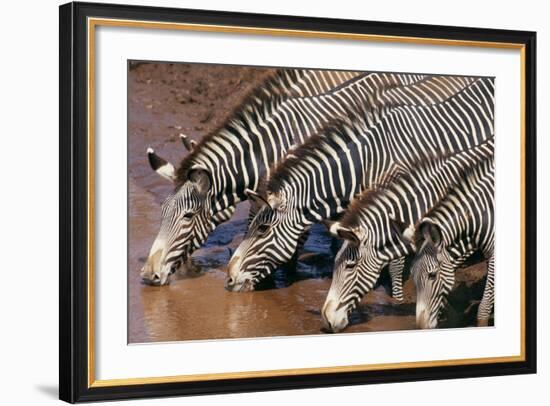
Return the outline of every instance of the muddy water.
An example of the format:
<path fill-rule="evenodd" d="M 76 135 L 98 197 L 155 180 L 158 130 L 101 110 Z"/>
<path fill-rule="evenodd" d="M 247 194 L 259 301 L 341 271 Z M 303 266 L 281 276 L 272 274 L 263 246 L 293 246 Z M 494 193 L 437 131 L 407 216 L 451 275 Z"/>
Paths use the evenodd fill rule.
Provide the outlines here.
<path fill-rule="evenodd" d="M 129 283 L 137 289 L 131 301 L 131 307 L 141 307 L 142 312 L 132 312 L 131 342 L 139 342 L 273 336 L 311 334 L 320 334 L 320 310 L 330 285 L 330 274 L 332 259 L 330 252 L 330 238 L 320 226 L 315 227 L 305 247 L 296 271 L 289 276 L 279 270 L 273 279 L 259 291 L 248 293 L 227 292 L 224 288 L 225 273 L 223 269 L 240 240 L 246 224 L 246 206 L 239 208 L 235 218 L 219 227 L 210 237 L 205 246 L 196 252 L 192 258 L 198 269 L 177 275 L 168 286 L 156 287 L 141 284 L 137 272 L 131 273 Z M 383 286 L 368 296 L 352 318 L 353 326 L 346 331 L 371 331 L 409 329 L 414 328 L 414 309 L 410 303 L 396 304 L 386 293 Z M 137 257 L 138 264 L 145 259 Z"/>
<path fill-rule="evenodd" d="M 267 73 L 259 69 L 194 65 L 144 64 L 131 69 L 129 75 L 129 250 L 128 254 L 129 332 L 128 342 L 133 343 L 228 338 L 320 334 L 321 320 L 319 311 L 329 288 L 333 257 L 330 239 L 322 226 L 315 226 L 300 258 L 296 271 L 288 275 L 278 271 L 272 280 L 263 286 L 264 290 L 248 293 L 231 293 L 224 290 L 224 266 L 241 240 L 247 212 L 247 203 L 241 204 L 231 220 L 219 226 L 201 249 L 194 253 L 193 260 L 197 269 L 186 274 L 176 274 L 168 286 L 155 287 L 142 284 L 138 275 L 159 227 L 161 203 L 173 187 L 150 170 L 145 155 L 146 148 L 152 146 L 159 154 L 175 163 L 186 155 L 177 135 L 182 132 L 197 140 L 219 125 L 248 91 Z M 414 286 L 410 280 L 405 285 L 405 302 L 397 303 L 390 297 L 388 276 L 384 272 L 381 285 L 365 297 L 358 309 L 351 315 L 351 325 L 345 332 L 414 329 Z M 477 265 L 462 276 L 464 289 L 461 297 L 453 302 L 459 316 L 453 319 L 452 326 L 472 324 L 473 320 L 461 316 L 473 296 L 478 298 L 485 265 Z"/>

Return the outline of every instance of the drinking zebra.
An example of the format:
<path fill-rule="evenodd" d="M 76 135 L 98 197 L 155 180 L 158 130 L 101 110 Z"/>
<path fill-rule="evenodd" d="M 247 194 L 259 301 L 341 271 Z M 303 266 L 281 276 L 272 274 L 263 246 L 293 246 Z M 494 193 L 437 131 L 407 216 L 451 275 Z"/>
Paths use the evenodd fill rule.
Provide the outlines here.
<path fill-rule="evenodd" d="M 455 272 L 474 251 L 480 250 L 487 261 L 487 277 L 483 296 L 478 308 L 477 319 L 477 326 L 487 326 L 493 307 L 494 297 L 494 160 L 492 156 L 483 161 L 439 202 L 429 213 L 424 216 L 418 225 L 413 240 L 417 248 L 417 252 L 411 268 L 411 272 L 417 291 L 416 316 L 417 326 L 421 328 L 435 328 L 438 324 L 438 319 L 446 303 L 447 296 L 453 288 Z"/>
<path fill-rule="evenodd" d="M 375 186 L 396 162 L 422 161 L 436 155 L 456 152 L 476 145 L 493 136 L 494 84 L 492 78 L 477 78 L 476 80 L 443 102 L 427 105 L 392 106 L 375 125 L 371 123 L 364 107 L 358 106 L 360 113 L 351 112 L 350 119 L 340 121 L 310 138 L 279 162 L 266 183 L 263 193 L 249 192 L 250 196 L 261 205 L 244 238 L 229 262 L 226 288 L 233 291 L 253 290 L 255 285 L 292 257 L 300 237 L 313 223 L 334 218 L 345 210 L 352 198 L 364 189 Z"/>
<path fill-rule="evenodd" d="M 414 252 L 414 247 L 410 238 L 414 232 L 414 225 L 451 193 L 476 171 L 481 162 L 492 159 L 494 152 L 494 139 L 491 138 L 477 146 L 446 156 L 437 156 L 422 162 L 411 162 L 405 165 L 397 165 L 397 170 L 388 174 L 388 179 L 381 182 L 381 186 L 364 192 L 352 202 L 341 221 L 328 223 L 331 234 L 344 240 L 344 244 L 336 256 L 331 286 L 321 312 L 324 329 L 333 332 L 339 332 L 347 326 L 349 314 L 366 294 L 373 288 L 383 267 L 395 259 L 404 257 Z M 427 273 L 424 268 L 418 275 Z M 420 277 L 424 281 L 424 276 Z"/>
<path fill-rule="evenodd" d="M 461 77 L 430 78 L 424 75 L 371 73 L 354 73 L 355 77 L 338 86 L 332 92 L 312 97 L 292 98 L 295 93 L 305 94 L 307 90 L 284 89 L 289 79 L 272 79 L 258 89 L 240 111 L 221 128 L 203 139 L 182 162 L 178 170 L 151 151 L 148 155 L 152 166 L 158 173 L 176 183 L 176 192 L 163 203 L 161 229 L 151 249 L 148 261 L 142 271 L 142 277 L 145 281 L 156 284 L 165 284 L 170 276 L 206 239 L 211 231 L 220 223 L 228 219 L 233 212 L 237 203 L 247 199 L 246 190 L 257 190 L 260 178 L 270 175 L 270 166 L 281 159 L 289 148 L 302 142 L 330 120 L 344 114 L 351 104 L 362 103 L 369 105 L 368 112 L 371 122 L 378 119 L 385 110 L 399 104 L 431 104 L 459 91 L 472 82 L 473 78 Z M 333 73 L 312 71 L 308 75 L 321 78 Z M 251 204 L 251 213 L 255 214 L 256 204 Z M 338 80 L 333 78 L 330 83 L 335 84 Z M 285 71 L 277 74 L 286 76 Z"/>
<path fill-rule="evenodd" d="M 141 272 L 142 279 L 148 283 L 158 285 L 166 284 L 170 275 L 190 257 L 191 253 L 201 245 L 213 229 L 232 215 L 238 202 L 245 199 L 244 189 L 254 187 L 273 158 L 281 155 L 289 141 L 280 144 L 281 139 L 274 139 L 272 116 L 285 101 L 293 97 L 314 95 L 335 88 L 349 80 L 365 73 L 338 71 L 317 71 L 294 69 L 279 69 L 248 96 L 241 106 L 225 124 L 208 135 L 198 144 L 192 144 L 184 135 L 182 139 L 190 153 L 181 163 L 178 169 L 155 153 L 150 147 L 147 154 L 150 165 L 159 175 L 175 184 L 175 191 L 163 203 L 160 230 L 151 248 L 147 261 Z"/>

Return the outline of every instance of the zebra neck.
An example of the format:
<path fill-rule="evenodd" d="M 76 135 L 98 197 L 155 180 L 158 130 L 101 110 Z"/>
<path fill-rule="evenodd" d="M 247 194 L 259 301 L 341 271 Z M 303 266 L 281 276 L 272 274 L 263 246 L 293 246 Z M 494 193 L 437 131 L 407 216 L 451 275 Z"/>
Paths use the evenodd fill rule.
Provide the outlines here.
<path fill-rule="evenodd" d="M 353 196 L 360 192 L 361 190 L 360 182 L 356 182 L 354 187 L 350 189 L 350 181 L 344 188 L 338 188 L 334 194 L 325 195 L 322 190 L 311 191 L 317 195 L 314 199 L 305 200 L 298 210 L 302 212 L 304 217 L 308 222 L 312 223 L 328 219 L 333 220 L 341 216 L 344 211 L 348 208 Z"/>
<path fill-rule="evenodd" d="M 426 217 L 439 226 L 445 243 L 450 246 L 464 240 L 471 241 L 476 247 L 483 249 L 492 244 L 491 234 L 494 226 L 493 222 L 494 202 L 494 162 L 492 158 L 479 163 L 470 174 L 454 187 L 449 190 L 447 194 Z"/>
<path fill-rule="evenodd" d="M 476 246 L 470 238 L 464 238 L 457 241 L 453 241 L 451 244 L 445 245 L 451 261 L 452 268 L 455 269 L 462 266 L 469 257 L 473 254 L 476 249 Z"/>
<path fill-rule="evenodd" d="M 451 191 L 461 186 L 465 178 L 471 177 L 476 179 L 489 170 L 488 166 L 491 161 L 493 141 L 489 140 L 469 150 L 461 151 L 448 158 L 442 157 L 435 157 L 425 162 L 393 165 L 383 178 L 380 187 L 372 189 L 362 194 L 358 204 L 352 206 L 347 217 L 349 222 L 358 217 L 362 227 L 378 238 L 377 246 L 385 246 L 393 237 L 391 219 L 407 224 L 415 224 L 432 210 L 436 210 L 442 200 L 447 199 Z M 445 225 L 445 232 L 449 240 L 457 238 L 453 233 L 456 228 Z M 460 215 L 465 216 L 468 214 L 459 211 Z"/>

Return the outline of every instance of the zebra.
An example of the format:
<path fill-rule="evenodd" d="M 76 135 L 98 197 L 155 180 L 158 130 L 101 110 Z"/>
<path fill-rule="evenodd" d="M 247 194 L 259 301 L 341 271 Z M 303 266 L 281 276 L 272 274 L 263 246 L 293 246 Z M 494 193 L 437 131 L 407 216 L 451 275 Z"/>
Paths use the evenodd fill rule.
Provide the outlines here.
<path fill-rule="evenodd" d="M 417 103 L 431 104 L 438 101 L 458 91 L 471 83 L 472 79 L 465 77 L 432 78 L 419 74 L 355 73 L 353 78 L 338 85 L 329 93 L 312 97 L 291 97 L 296 94 L 306 94 L 306 90 L 299 91 L 295 86 L 286 92 L 284 79 L 270 80 L 253 94 L 233 119 L 207 137 L 198 145 L 192 146 L 192 152 L 180 165 L 177 171 L 174 166 L 161 158 L 152 151 L 148 154 L 151 165 L 158 173 L 176 183 L 176 192 L 163 203 L 161 229 L 152 246 L 148 260 L 142 270 L 142 279 L 149 283 L 158 284 L 166 283 L 170 274 L 175 272 L 206 239 L 208 235 L 216 226 L 230 217 L 237 203 L 247 199 L 246 190 L 256 190 L 261 176 L 268 176 L 270 165 L 283 158 L 284 153 L 295 144 L 299 144 L 331 118 L 345 113 L 346 106 L 359 101 L 367 103 L 375 94 L 378 98 L 369 111 L 373 121 L 386 109 L 398 104 Z M 339 80 L 348 79 L 350 74 L 311 71 L 299 80 L 321 77 L 340 74 L 329 82 L 334 85 Z M 251 216 L 256 212 L 256 205 L 251 203 Z M 413 91 L 406 86 L 418 86 L 419 91 Z M 285 71 L 278 74 L 287 76 Z"/>
<path fill-rule="evenodd" d="M 279 126 L 278 131 L 286 134 L 286 139 L 293 140 L 300 139 L 294 146 L 302 144 L 303 140 L 322 127 L 326 119 L 345 115 L 356 104 L 364 104 L 369 107 L 365 111 L 368 115 L 371 123 L 378 121 L 389 109 L 401 105 L 429 105 L 441 102 L 470 84 L 475 78 L 461 76 L 432 76 L 417 74 L 376 73 L 357 77 L 329 93 L 316 97 L 288 99 L 279 109 L 288 117 L 295 116 L 293 121 L 287 120 L 285 127 Z M 392 282 L 393 297 L 402 300 L 402 292 L 401 273 L 405 261 L 401 259 L 393 261 L 389 266 Z M 289 264 L 282 265 L 291 268 L 296 265 L 298 251 L 309 235 L 307 231 L 298 240 L 297 249 Z M 249 225 L 258 209 L 258 206 L 253 203 L 249 215 Z M 270 175 L 270 170 L 266 167 L 266 177 Z M 295 114 L 302 112 L 301 116 L 297 118 Z M 254 198 L 249 201 L 254 202 Z"/>
<path fill-rule="evenodd" d="M 302 142 L 330 119 L 344 113 L 352 103 L 368 103 L 372 108 L 368 110 L 371 120 L 375 120 L 387 109 L 400 104 L 422 103 L 429 104 L 439 101 L 470 84 L 473 79 L 465 77 L 431 78 L 424 75 L 409 74 L 357 73 L 355 77 L 339 85 L 331 92 L 313 97 L 288 98 L 281 97 L 281 80 L 268 82 L 268 86 L 263 86 L 252 96 L 253 104 L 245 103 L 237 117 L 197 145 L 176 171 L 173 166 L 150 151 L 149 158 L 151 165 L 159 174 L 176 181 L 177 192 L 166 200 L 163 206 L 161 229 L 153 245 L 147 262 L 142 271 L 142 279 L 161 285 L 168 281 L 168 277 L 204 242 L 211 231 L 231 215 L 237 203 L 248 198 L 245 190 L 256 190 L 261 176 L 269 176 L 270 165 L 283 158 L 284 153 L 294 145 Z M 254 202 L 251 206 L 251 216 L 257 211 Z M 416 86 L 419 90 L 413 91 L 408 86 Z M 376 104 L 372 102 L 373 95 L 377 96 Z M 311 75 L 323 76 L 313 70 Z"/>
<path fill-rule="evenodd" d="M 367 190 L 354 200 L 340 221 L 325 223 L 333 235 L 345 241 L 335 259 L 332 283 L 321 312 L 324 331 L 335 332 L 343 330 L 348 324 L 348 316 L 361 300 L 374 286 L 383 267 L 395 259 L 403 258 L 414 252 L 414 245 L 411 238 L 415 231 L 414 225 L 433 208 L 448 198 L 449 194 L 477 169 L 481 162 L 492 159 L 494 152 L 494 137 L 474 147 L 449 155 L 436 156 L 421 162 L 398 163 L 377 188 Z"/>
<path fill-rule="evenodd" d="M 333 219 L 344 211 L 353 197 L 361 191 L 376 184 L 396 161 L 418 161 L 442 153 L 453 153 L 476 145 L 493 136 L 494 78 L 476 78 L 473 82 L 442 102 L 428 105 L 417 105 L 393 106 L 375 123 L 371 123 L 363 106 L 357 106 L 359 113 L 350 113 L 351 119 L 339 120 L 288 153 L 284 160 L 278 163 L 260 192 L 249 191 L 250 198 L 255 200 L 261 207 L 252 221 L 243 241 L 234 252 L 227 269 L 226 288 L 232 291 L 252 291 L 256 284 L 293 256 L 299 238 L 313 223 Z"/>
<path fill-rule="evenodd" d="M 151 167 L 161 176 L 175 185 L 174 193 L 167 197 L 162 205 L 162 216 L 160 230 L 152 245 L 147 261 L 141 271 L 141 277 L 144 282 L 155 285 L 163 285 L 169 281 L 169 276 L 188 260 L 192 252 L 200 246 L 215 227 L 230 218 L 238 202 L 246 199 L 243 190 L 254 186 L 277 151 L 273 151 L 273 139 L 266 136 L 273 124 L 272 116 L 284 101 L 293 97 L 309 96 L 332 89 L 364 73 L 340 71 L 319 71 L 296 69 L 279 69 L 272 75 L 267 77 L 259 87 L 250 93 L 237 111 L 231 115 L 228 121 L 208 135 L 199 144 L 191 142 L 185 134 L 180 135 L 185 146 L 190 152 L 177 168 L 156 154 L 152 148 L 148 148 L 147 155 Z M 270 152 L 266 159 L 266 151 Z"/>
<path fill-rule="evenodd" d="M 481 162 L 473 173 L 463 179 L 461 183 L 455 187 L 427 214 L 420 221 L 412 238 L 417 250 L 411 269 L 411 274 L 415 284 L 417 293 L 416 314 L 416 323 L 419 328 L 437 328 L 439 316 L 446 305 L 448 295 L 453 288 L 455 272 L 474 251 L 480 250 L 487 261 L 487 275 L 484 292 L 477 312 L 477 326 L 487 326 L 490 318 L 494 302 L 494 230 L 495 226 L 494 209 L 494 160 L 492 157 Z"/>

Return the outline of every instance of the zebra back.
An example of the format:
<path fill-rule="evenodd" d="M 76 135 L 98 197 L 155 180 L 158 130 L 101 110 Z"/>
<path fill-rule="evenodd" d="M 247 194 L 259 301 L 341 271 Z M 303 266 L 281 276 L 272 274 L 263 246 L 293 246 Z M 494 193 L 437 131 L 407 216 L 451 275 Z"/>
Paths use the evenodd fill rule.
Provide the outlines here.
<path fill-rule="evenodd" d="M 310 136 L 321 129 L 333 118 L 345 116 L 357 105 L 363 106 L 363 112 L 368 118 L 370 125 L 374 125 L 385 113 L 398 106 L 428 106 L 442 102 L 460 91 L 473 82 L 476 78 L 470 77 L 434 77 L 423 75 L 400 75 L 384 73 L 375 73 L 356 77 L 338 88 L 328 93 L 314 97 L 289 99 L 280 106 L 278 117 L 279 125 L 276 129 L 280 133 L 288 133 L 281 141 L 289 140 L 298 146 Z"/>
<path fill-rule="evenodd" d="M 301 74 L 298 80 L 292 80 L 292 76 L 287 83 L 290 91 L 289 94 L 292 97 L 308 97 L 322 94 L 338 88 L 354 78 L 363 75 L 365 72 L 354 71 L 320 70 L 298 70 Z M 281 69 L 285 75 L 288 75 L 289 69 Z"/>

